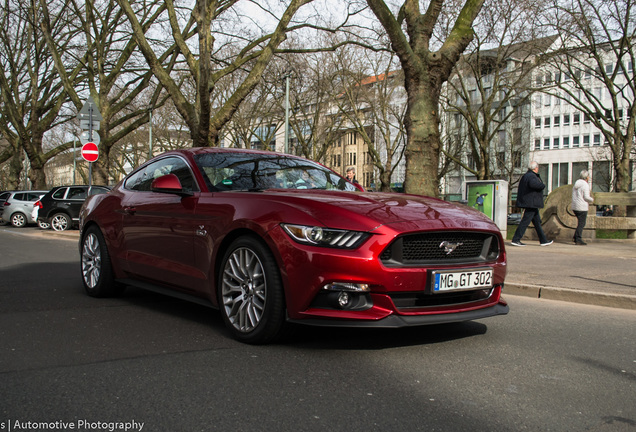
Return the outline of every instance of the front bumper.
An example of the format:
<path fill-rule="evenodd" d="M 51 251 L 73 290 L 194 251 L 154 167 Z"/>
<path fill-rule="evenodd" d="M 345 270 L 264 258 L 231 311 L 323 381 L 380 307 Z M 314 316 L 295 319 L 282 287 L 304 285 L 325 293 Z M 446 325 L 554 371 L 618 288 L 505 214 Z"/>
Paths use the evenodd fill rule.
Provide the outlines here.
<path fill-rule="evenodd" d="M 487 308 L 474 310 L 444 314 L 422 315 L 402 315 L 392 314 L 382 319 L 376 320 L 361 320 L 318 319 L 312 318 L 288 321 L 308 325 L 334 327 L 381 328 L 398 328 L 451 323 L 469 321 L 500 315 L 506 315 L 509 311 L 509 306 L 503 301 L 495 305 Z"/>

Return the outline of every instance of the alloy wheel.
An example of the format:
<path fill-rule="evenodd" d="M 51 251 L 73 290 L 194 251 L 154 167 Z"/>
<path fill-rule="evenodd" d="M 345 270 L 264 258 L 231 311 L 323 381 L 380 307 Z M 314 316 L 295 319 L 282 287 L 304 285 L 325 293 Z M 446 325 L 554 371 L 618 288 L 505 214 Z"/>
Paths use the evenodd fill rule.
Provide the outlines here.
<path fill-rule="evenodd" d="M 99 281 L 102 266 L 100 245 L 97 236 L 93 233 L 89 233 L 84 240 L 81 259 L 82 265 L 82 274 L 85 284 L 90 288 L 94 288 Z"/>
<path fill-rule="evenodd" d="M 11 218 L 11 222 L 12 226 L 17 227 L 24 227 L 26 224 L 26 217 L 24 214 L 20 213 L 15 213 Z"/>
<path fill-rule="evenodd" d="M 68 229 L 69 227 L 69 221 L 66 215 L 62 214 L 56 214 L 51 220 L 51 227 L 56 231 L 63 231 Z"/>
<path fill-rule="evenodd" d="M 224 269 L 222 287 L 222 306 L 228 319 L 234 328 L 245 333 L 253 331 L 262 319 L 266 305 L 267 285 L 263 265 L 255 252 L 248 248 L 237 248 L 228 258 Z"/>

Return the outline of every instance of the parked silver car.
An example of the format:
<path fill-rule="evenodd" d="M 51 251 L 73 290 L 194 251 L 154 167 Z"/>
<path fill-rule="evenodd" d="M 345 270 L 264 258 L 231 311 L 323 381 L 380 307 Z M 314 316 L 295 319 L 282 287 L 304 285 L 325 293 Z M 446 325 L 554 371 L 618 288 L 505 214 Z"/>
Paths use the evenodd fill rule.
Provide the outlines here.
<path fill-rule="evenodd" d="M 36 223 L 32 216 L 34 203 L 49 191 L 43 191 L 37 190 L 35 191 L 9 191 L 3 193 L 0 199 L 0 218 L 7 223 L 11 223 L 15 227 L 23 227 L 29 224 Z"/>

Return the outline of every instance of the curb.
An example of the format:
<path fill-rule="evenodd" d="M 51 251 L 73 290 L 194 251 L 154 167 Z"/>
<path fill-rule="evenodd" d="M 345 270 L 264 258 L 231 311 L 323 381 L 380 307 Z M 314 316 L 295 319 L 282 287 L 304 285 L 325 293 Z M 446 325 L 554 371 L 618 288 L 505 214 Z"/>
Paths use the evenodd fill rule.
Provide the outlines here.
<path fill-rule="evenodd" d="M 44 237 L 50 237 L 68 240 L 79 241 L 79 232 L 77 229 L 73 229 L 62 231 L 55 231 L 51 229 L 46 230 L 41 230 L 33 235 Z"/>
<path fill-rule="evenodd" d="M 592 305 L 616 308 L 632 310 L 636 310 L 636 296 L 601 293 L 603 292 L 584 291 L 562 288 L 535 285 L 511 283 L 504 283 L 504 295 L 511 295 L 553 300 Z"/>

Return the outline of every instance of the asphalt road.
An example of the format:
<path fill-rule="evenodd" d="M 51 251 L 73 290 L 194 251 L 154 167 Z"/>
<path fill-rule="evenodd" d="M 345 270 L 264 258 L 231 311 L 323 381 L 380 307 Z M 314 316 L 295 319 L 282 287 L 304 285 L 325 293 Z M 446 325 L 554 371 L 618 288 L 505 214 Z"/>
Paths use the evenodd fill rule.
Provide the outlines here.
<path fill-rule="evenodd" d="M 286 343 L 267 346 L 247 346 L 231 339 L 215 310 L 132 289 L 119 299 L 92 299 L 82 293 L 76 241 L 42 236 L 4 227 L 0 233 L 0 430 L 121 430 L 168 431 L 542 431 L 636 431 L 636 311 L 510 296 L 511 314 L 475 322 L 395 331 L 309 328 L 301 327 Z"/>

